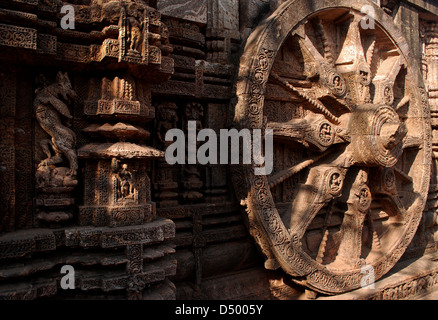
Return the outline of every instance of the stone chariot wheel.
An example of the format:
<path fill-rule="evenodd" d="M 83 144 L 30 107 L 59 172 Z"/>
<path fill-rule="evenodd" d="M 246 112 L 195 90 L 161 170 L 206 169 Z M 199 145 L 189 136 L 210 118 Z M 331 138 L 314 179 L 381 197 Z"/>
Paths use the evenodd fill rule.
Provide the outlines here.
<path fill-rule="evenodd" d="M 289 0 L 282 5 L 250 35 L 241 59 L 236 89 L 235 123 L 238 128 L 272 129 L 274 138 L 274 169 L 268 176 L 255 175 L 253 166 L 240 166 L 233 169 L 233 180 L 236 191 L 247 212 L 250 231 L 266 257 L 265 267 L 269 269 L 281 268 L 297 282 L 321 293 L 338 294 L 364 286 L 364 270 L 372 270 L 375 281 L 386 274 L 398 261 L 413 238 L 422 216 L 429 185 L 431 158 L 430 114 L 422 77 L 405 41 L 389 16 L 370 1 L 349 1 Z"/>

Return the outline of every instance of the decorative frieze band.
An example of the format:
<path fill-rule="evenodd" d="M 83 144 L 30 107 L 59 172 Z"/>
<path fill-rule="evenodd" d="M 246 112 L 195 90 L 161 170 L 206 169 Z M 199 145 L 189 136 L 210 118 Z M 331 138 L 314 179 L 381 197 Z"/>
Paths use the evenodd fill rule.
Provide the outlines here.
<path fill-rule="evenodd" d="M 0 45 L 14 47 L 30 49 L 37 50 L 37 30 L 30 28 L 26 28 L 22 27 L 3 24 L 0 24 Z"/>

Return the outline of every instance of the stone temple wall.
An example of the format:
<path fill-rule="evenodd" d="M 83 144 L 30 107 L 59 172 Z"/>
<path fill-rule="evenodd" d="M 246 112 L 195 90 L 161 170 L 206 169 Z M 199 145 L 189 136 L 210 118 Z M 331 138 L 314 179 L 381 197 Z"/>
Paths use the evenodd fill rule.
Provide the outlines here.
<path fill-rule="evenodd" d="M 302 297 L 330 296 L 359 289 L 361 268 L 369 263 L 383 281 L 411 260 L 434 259 L 438 238 L 438 175 L 438 4 L 426 0 L 382 1 L 325 1 L 301 0 L 69 0 L 0 0 L 0 299 L 36 299 L 46 297 L 62 299 L 296 299 Z M 170 164 L 165 161 L 166 132 L 177 127 L 187 134 L 188 122 L 196 121 L 196 130 L 241 128 L 271 128 L 274 133 L 274 173 L 263 181 L 250 174 L 247 166 L 217 164 Z M 432 263 L 393 284 L 385 282 L 376 293 L 362 298 L 403 298 L 435 286 L 438 267 Z M 343 119 L 372 123 L 357 111 L 383 113 L 378 134 L 357 130 Z M 373 7 L 377 16 L 377 32 L 352 28 L 364 5 Z M 341 259 L 356 261 L 343 264 L 342 285 L 332 287 L 330 272 L 318 274 L 316 265 L 339 264 Z M 376 143 L 373 139 L 364 154 L 356 145 L 374 135 L 384 140 L 384 161 L 370 156 Z M 342 164 L 324 162 L 324 154 L 341 150 L 347 145 Z M 64 289 L 65 264 L 74 268 L 74 289 Z M 331 183 L 327 188 L 325 180 L 341 179 L 342 196 Z M 353 55 L 347 46 L 364 48 L 364 54 Z M 374 185 L 383 176 L 390 185 Z M 362 250 L 357 251 L 357 237 L 361 237 Z"/>

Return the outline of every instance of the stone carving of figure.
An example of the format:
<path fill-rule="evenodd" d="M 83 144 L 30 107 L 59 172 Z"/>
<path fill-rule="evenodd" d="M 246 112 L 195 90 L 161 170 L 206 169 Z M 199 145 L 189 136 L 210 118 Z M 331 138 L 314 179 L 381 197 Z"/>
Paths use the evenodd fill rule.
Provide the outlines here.
<path fill-rule="evenodd" d="M 140 16 L 140 11 L 136 3 L 131 3 L 128 8 L 128 13 L 127 11 L 129 24 L 128 33 L 128 38 L 130 49 L 131 50 L 139 52 L 139 48 L 141 43 L 142 36 L 141 31 L 143 27 L 143 23 Z"/>
<path fill-rule="evenodd" d="M 197 131 L 202 129 L 202 125 L 201 121 L 204 114 L 204 110 L 202 105 L 198 103 L 190 103 L 186 105 L 186 110 L 185 114 L 187 121 L 191 120 L 192 121 L 196 121 L 197 127 Z"/>
<path fill-rule="evenodd" d="M 322 141 L 327 143 L 331 141 L 332 137 L 332 129 L 330 125 L 331 124 L 325 123 L 321 126 L 319 136 Z"/>
<path fill-rule="evenodd" d="M 67 174 L 68 168 L 62 167 L 54 168 L 50 166 L 41 166 L 36 172 L 36 183 L 38 188 L 56 188 L 65 187 L 69 188 L 74 187 L 78 184 L 78 181 L 73 177 Z"/>
<path fill-rule="evenodd" d="M 185 165 L 184 168 L 184 173 L 186 180 L 184 183 L 184 187 L 186 191 L 183 196 L 187 201 L 197 201 L 203 197 L 202 193 L 199 192 L 203 185 L 201 178 L 201 174 L 198 167 L 193 165 Z M 202 118 L 204 114 L 204 110 L 202 105 L 198 103 L 188 103 L 185 107 L 185 112 L 183 117 L 184 128 L 187 129 L 188 123 L 190 121 L 196 121 L 196 133 L 203 129 Z"/>
<path fill-rule="evenodd" d="M 120 194 L 122 198 L 131 198 L 134 192 L 133 177 L 132 173 L 128 170 L 128 166 L 127 164 L 123 164 L 121 169 L 118 174 L 119 183 L 120 189 Z"/>
<path fill-rule="evenodd" d="M 120 166 L 119 160 L 113 159 L 112 165 L 113 171 L 115 174 L 114 178 L 115 180 L 115 186 L 114 184 L 115 190 L 116 198 L 118 202 L 130 199 L 135 199 L 134 175 L 129 169 L 128 164 L 125 163 Z"/>
<path fill-rule="evenodd" d="M 157 129 L 157 137 L 159 142 L 163 148 L 172 142 L 165 142 L 165 136 L 168 131 L 173 128 L 176 128 L 178 119 L 177 112 L 177 107 L 175 103 L 171 102 L 164 102 L 157 107 L 158 114 L 157 115 L 158 120 Z"/>
<path fill-rule="evenodd" d="M 36 118 L 41 127 L 46 133 L 50 135 L 51 140 L 44 140 L 40 142 L 43 151 L 47 158 L 41 161 L 38 167 L 54 165 L 63 161 L 63 155 L 69 161 L 70 168 L 65 174 L 74 177 L 77 175 L 78 166 L 77 155 L 75 149 L 76 137 L 73 131 L 67 127 L 72 119 L 72 116 L 68 108 L 68 104 L 74 99 L 76 95 L 73 89 L 67 73 L 58 72 L 55 83 L 49 85 L 44 76 L 40 75 L 40 82 L 42 82 L 42 86 L 36 90 L 36 96 L 33 104 Z M 49 145 L 54 150 L 54 155 L 50 152 Z"/>
<path fill-rule="evenodd" d="M 339 87 L 341 83 L 340 78 L 339 76 L 335 76 L 333 82 L 334 87 L 337 88 Z"/>

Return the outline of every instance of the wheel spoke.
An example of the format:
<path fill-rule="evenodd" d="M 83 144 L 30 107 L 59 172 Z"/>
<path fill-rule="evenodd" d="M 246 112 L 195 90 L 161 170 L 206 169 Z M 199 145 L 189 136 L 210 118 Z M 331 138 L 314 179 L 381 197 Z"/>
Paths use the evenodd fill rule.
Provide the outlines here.
<path fill-rule="evenodd" d="M 370 229 L 369 232 L 370 236 L 371 234 L 372 240 L 371 247 L 376 250 L 379 251 L 382 249 L 382 246 L 380 238 L 378 233 L 374 226 L 374 222 L 375 223 L 371 214 L 369 214 L 367 215 L 369 224 L 368 222 L 368 224 Z"/>
<path fill-rule="evenodd" d="M 394 53 L 381 62 L 376 75 L 372 81 L 375 87 L 375 94 L 373 102 L 375 104 L 385 104 L 391 106 L 394 102 L 394 93 L 393 88 L 397 77 L 402 67 L 401 58 L 398 54 L 398 51 L 395 51 Z"/>
<path fill-rule="evenodd" d="M 387 209 L 393 213 L 391 217 L 391 222 L 399 224 L 403 224 L 405 223 L 406 215 L 406 210 L 399 196 L 395 194 L 389 194 L 389 193 L 384 196 L 387 196 L 380 199 L 382 203 Z"/>
<path fill-rule="evenodd" d="M 332 152 L 330 151 L 326 151 L 326 152 L 312 159 L 309 159 L 302 162 L 301 163 L 286 169 L 282 170 L 279 172 L 268 178 L 268 182 L 271 189 L 287 179 L 297 174 L 309 166 L 320 160 L 325 157 Z"/>
<path fill-rule="evenodd" d="M 304 55 L 311 61 L 307 64 L 313 67 L 311 67 L 305 71 L 307 78 L 311 79 L 318 78 L 320 86 L 330 90 L 315 90 L 314 95 L 319 98 L 326 96 L 330 91 L 332 97 L 338 98 L 338 102 L 345 108 L 351 112 L 350 106 L 342 99 L 346 92 L 346 85 L 342 75 L 337 72 L 333 57 L 328 40 L 324 33 L 322 25 L 320 24 L 319 32 L 321 35 L 325 53 L 325 57 L 321 55 L 307 35 L 299 38 L 299 42 Z"/>
<path fill-rule="evenodd" d="M 299 40 L 304 54 L 306 54 L 317 63 L 319 64 L 323 64 L 327 61 L 325 59 L 319 52 L 315 47 L 312 42 L 307 35 L 303 37 L 305 38 L 300 38 Z"/>
<path fill-rule="evenodd" d="M 362 231 L 366 215 L 368 213 L 371 203 L 371 192 L 367 184 L 368 176 L 367 172 L 361 169 L 357 175 L 355 180 L 352 185 L 348 197 L 347 204 L 348 208 L 344 215 L 344 218 L 340 229 L 341 237 L 341 241 L 336 259 L 336 263 L 341 264 L 345 264 L 354 267 L 360 266 L 360 260 L 362 252 Z"/>
<path fill-rule="evenodd" d="M 333 114 L 328 110 L 322 102 L 317 99 L 313 98 L 302 89 L 294 87 L 293 85 L 284 79 L 274 72 L 271 72 L 271 78 L 273 80 L 291 93 L 300 97 L 307 101 L 311 105 L 317 109 L 317 110 L 323 114 L 331 121 L 336 124 L 340 124 L 340 119 Z"/>
<path fill-rule="evenodd" d="M 295 201 L 292 206 L 291 210 L 290 231 L 292 235 L 296 235 L 300 240 L 318 212 L 332 200 L 341 196 L 343 184 L 347 170 L 346 168 L 339 168 L 331 164 L 324 164 L 314 167 L 309 170 L 309 174 L 306 183 L 299 186 Z"/>
<path fill-rule="evenodd" d="M 407 174 L 401 170 L 397 168 L 394 167 L 394 172 L 400 177 L 403 182 L 411 184 L 413 183 L 413 179 Z"/>
<path fill-rule="evenodd" d="M 348 142 L 347 132 L 340 127 L 332 124 L 321 115 L 310 115 L 303 119 L 296 119 L 286 122 L 269 122 L 266 127 L 273 130 L 274 138 L 287 142 L 293 141 L 297 142 L 314 151 L 321 152 L 325 152 L 330 147 L 335 144 Z"/>
<path fill-rule="evenodd" d="M 328 206 L 327 212 L 324 223 L 322 231 L 322 239 L 319 246 L 317 255 L 315 259 L 318 263 L 323 263 L 323 261 L 325 253 L 327 247 L 327 243 L 329 234 L 329 230 L 328 228 L 331 222 L 333 211 L 333 202 L 331 202 Z"/>
<path fill-rule="evenodd" d="M 332 48 L 331 43 L 328 38 L 328 35 L 325 30 L 325 22 L 320 19 L 317 19 L 317 26 L 318 30 L 317 30 L 321 38 L 323 44 L 324 50 L 324 57 L 329 64 L 333 67 L 335 67 L 334 55 L 332 51 Z"/>
<path fill-rule="evenodd" d="M 407 135 L 404 139 L 403 142 L 403 149 L 408 149 L 412 148 L 417 149 L 421 149 L 424 144 L 424 139 L 420 136 Z"/>
<path fill-rule="evenodd" d="M 362 44 L 360 31 L 359 26 L 362 17 L 358 15 L 354 14 L 350 21 L 346 38 L 341 51 L 336 62 L 337 69 L 341 74 L 355 73 L 359 70 L 362 72 L 367 73 L 367 77 L 369 77 L 371 72 L 368 62 L 367 62 Z"/>
<path fill-rule="evenodd" d="M 376 43 L 375 36 L 372 36 L 372 40 L 371 43 L 366 52 L 366 60 L 371 70 L 373 69 L 373 64 L 374 60 L 373 60 L 375 56 L 375 49 Z"/>
<path fill-rule="evenodd" d="M 397 111 L 399 110 L 410 102 L 411 98 L 408 94 L 407 96 L 403 97 L 401 101 L 399 102 L 395 108 L 396 112 Z"/>
<path fill-rule="evenodd" d="M 359 14 L 354 14 L 350 19 L 350 23 L 348 27 L 348 31 L 340 53 L 335 64 L 339 73 L 342 74 L 350 90 L 350 97 L 358 103 L 366 103 L 371 102 L 369 86 L 371 82 L 371 77 L 372 73 L 370 64 L 374 54 L 374 46 L 367 52 L 368 56 L 366 59 L 365 55 L 365 51 L 362 44 L 360 28 L 359 26 L 362 18 Z"/>
<path fill-rule="evenodd" d="M 406 209 L 403 203 L 400 198 L 399 193 L 397 189 L 396 180 L 397 176 L 404 178 L 405 174 L 400 170 L 391 168 L 385 168 L 377 170 L 376 178 L 373 183 L 372 188 L 373 196 L 381 202 L 381 203 L 390 214 L 391 220 L 392 222 L 403 223 L 407 216 Z M 411 179 L 404 179 L 409 181 Z"/>

